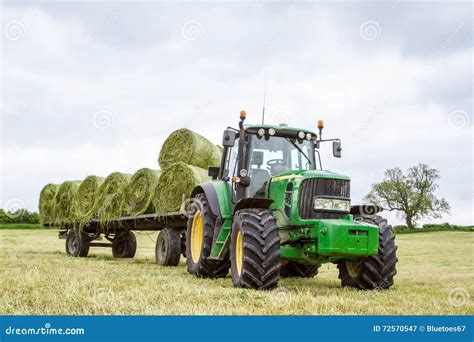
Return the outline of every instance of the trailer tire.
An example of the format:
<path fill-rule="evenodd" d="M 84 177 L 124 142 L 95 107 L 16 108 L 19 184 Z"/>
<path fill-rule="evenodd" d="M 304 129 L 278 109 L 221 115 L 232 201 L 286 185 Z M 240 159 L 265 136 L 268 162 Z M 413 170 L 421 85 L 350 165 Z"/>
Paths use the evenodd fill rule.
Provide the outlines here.
<path fill-rule="evenodd" d="M 234 287 L 249 288 L 260 290 L 270 290 L 277 287 L 280 276 L 280 269 L 281 265 L 280 256 L 280 239 L 278 227 L 275 219 L 271 212 L 267 209 L 257 208 L 243 209 L 236 212 L 232 228 L 231 251 L 232 279 Z"/>
<path fill-rule="evenodd" d="M 286 260 L 282 260 L 281 262 L 280 277 L 284 278 L 291 277 L 311 278 L 317 275 L 319 270 L 320 264 L 313 265 L 309 265 L 298 263 L 294 261 Z"/>
<path fill-rule="evenodd" d="M 208 258 L 211 252 L 214 229 L 216 222 L 216 217 L 211 210 L 205 193 L 199 193 L 194 198 L 192 205 L 195 212 L 188 220 L 186 236 L 186 261 L 188 272 L 198 277 L 209 278 L 224 278 L 228 273 L 230 266 L 229 258 L 226 255 L 223 260 L 209 260 Z"/>
<path fill-rule="evenodd" d="M 181 255 L 181 240 L 179 235 L 174 229 L 165 228 L 160 231 L 156 243 L 155 254 L 156 264 L 163 266 L 177 266 L 179 263 Z"/>
<path fill-rule="evenodd" d="M 90 243 L 90 239 L 88 235 L 84 231 L 77 229 L 72 229 L 67 233 L 65 245 L 67 254 L 74 257 L 87 257 L 89 251 Z"/>
<path fill-rule="evenodd" d="M 379 226 L 379 243 L 378 254 L 366 257 L 357 262 L 354 261 L 342 260 L 338 262 L 339 276 L 342 286 L 354 287 L 360 289 L 387 289 L 393 285 L 393 278 L 396 274 L 396 264 L 398 260 L 396 255 L 397 247 L 395 243 L 395 236 L 392 230 L 392 226 L 388 224 L 386 220 L 379 216 L 373 215 L 369 216 L 361 215 L 358 218 L 364 222 Z"/>
<path fill-rule="evenodd" d="M 112 253 L 114 258 L 133 258 L 136 252 L 137 246 L 136 238 L 132 231 L 126 231 L 116 235 L 112 243 Z"/>

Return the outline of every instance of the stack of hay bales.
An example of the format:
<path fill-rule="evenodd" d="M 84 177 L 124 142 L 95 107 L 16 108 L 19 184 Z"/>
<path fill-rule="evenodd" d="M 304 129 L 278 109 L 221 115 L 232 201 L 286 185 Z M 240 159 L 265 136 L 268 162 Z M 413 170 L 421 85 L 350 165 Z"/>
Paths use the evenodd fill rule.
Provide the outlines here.
<path fill-rule="evenodd" d="M 207 168 L 210 166 L 220 166 L 221 154 L 221 149 L 199 134 L 187 129 L 179 129 L 171 134 L 165 141 L 159 155 L 158 161 L 162 171 L 156 190 L 154 198 L 155 209 L 156 213 L 164 213 L 177 211 L 181 207 L 183 196 L 188 198 L 196 185 L 209 180 Z"/>
<path fill-rule="evenodd" d="M 48 184 L 42 190 L 40 195 L 39 208 L 41 221 L 44 225 L 77 223 L 81 227 L 92 219 L 97 219 L 103 224 L 115 218 L 123 216 L 136 216 L 155 213 L 160 214 L 178 211 L 181 207 L 183 196 L 188 199 L 193 188 L 198 184 L 209 180 L 207 170 L 208 166 L 219 166 L 222 152 L 220 148 L 201 135 L 187 129 L 179 129 L 171 134 L 165 141 L 159 155 L 159 163 L 162 170 L 154 170 L 147 168 L 140 169 L 132 175 L 116 172 L 112 173 L 104 179 L 96 176 L 88 176 L 82 181 L 66 181 L 60 185 Z"/>

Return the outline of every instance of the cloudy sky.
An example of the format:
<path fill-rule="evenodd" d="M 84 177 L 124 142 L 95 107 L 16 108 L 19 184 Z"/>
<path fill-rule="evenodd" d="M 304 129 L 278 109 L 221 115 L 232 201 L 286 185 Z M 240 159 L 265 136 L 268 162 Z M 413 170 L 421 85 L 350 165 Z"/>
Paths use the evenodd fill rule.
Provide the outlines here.
<path fill-rule="evenodd" d="M 365 195 L 373 182 L 381 180 L 385 169 L 398 166 L 404 169 L 421 162 L 440 170 L 442 176 L 438 193 L 452 205 L 452 212 L 439 221 L 473 225 L 472 23 L 473 11 L 471 2 L 313 2 L 289 1 L 267 2 L 160 2 L 106 1 L 82 3 L 65 1 L 2 2 L 1 101 L 1 207 L 37 210 L 38 194 L 45 183 L 81 179 L 90 174 L 105 176 L 114 171 L 133 172 L 142 167 L 157 168 L 157 154 L 167 134 L 180 127 L 189 127 L 219 144 L 223 128 L 237 124 L 239 110 L 246 109 L 249 123 L 260 123 L 265 81 L 267 77 L 267 122 L 316 129 L 316 120 L 325 119 L 325 137 L 340 137 L 343 142 L 343 158 L 337 161 L 328 154 L 323 155 L 323 167 L 351 176 L 353 201 L 357 202 Z M 389 219 L 399 222 L 394 214 L 388 213 Z"/>

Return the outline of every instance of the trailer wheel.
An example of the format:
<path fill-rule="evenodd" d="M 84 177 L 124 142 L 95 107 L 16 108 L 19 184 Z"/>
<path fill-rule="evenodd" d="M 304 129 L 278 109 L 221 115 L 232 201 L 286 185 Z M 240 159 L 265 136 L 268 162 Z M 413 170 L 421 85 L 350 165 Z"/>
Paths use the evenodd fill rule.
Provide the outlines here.
<path fill-rule="evenodd" d="M 211 212 L 208 201 L 204 193 L 200 193 L 195 196 L 193 203 L 194 209 L 196 210 L 195 214 L 188 219 L 186 238 L 186 260 L 188 272 L 198 277 L 213 278 L 221 278 L 227 276 L 230 265 L 228 257 L 226 257 L 222 260 L 208 260 L 212 248 L 214 228 L 216 221 L 216 217 Z"/>
<path fill-rule="evenodd" d="M 77 229 L 72 229 L 67 233 L 65 245 L 67 254 L 74 257 L 87 257 L 90 245 L 90 239 L 88 235 L 84 232 Z"/>
<path fill-rule="evenodd" d="M 112 245 L 112 249 L 113 257 L 118 258 L 133 258 L 135 255 L 137 247 L 136 236 L 130 231 L 126 231 L 122 233 L 117 235 L 116 235 L 113 241 Z"/>
<path fill-rule="evenodd" d="M 178 266 L 181 255 L 181 240 L 179 235 L 176 231 L 172 229 L 164 228 L 159 234 L 156 242 L 155 255 L 156 263 L 163 266 Z"/>
<path fill-rule="evenodd" d="M 311 278 L 317 275 L 319 270 L 320 264 L 313 265 L 309 265 L 303 264 L 288 260 L 282 260 L 281 263 L 280 276 L 285 278 L 288 277 L 292 277 Z"/>
<path fill-rule="evenodd" d="M 365 222 L 379 226 L 379 243 L 378 254 L 355 261 L 343 260 L 338 262 L 339 276 L 342 285 L 353 287 L 360 289 L 387 289 L 393 285 L 393 278 L 396 274 L 396 264 L 398 260 L 396 256 L 397 247 L 395 243 L 395 237 L 392 231 L 392 227 L 387 222 L 387 221 L 379 216 L 358 216 Z"/>
<path fill-rule="evenodd" d="M 231 251 L 232 279 L 234 287 L 249 288 L 263 290 L 269 290 L 277 287 L 280 276 L 280 269 L 281 265 L 280 256 L 280 240 L 278 228 L 275 219 L 270 211 L 266 209 L 257 209 L 253 208 L 240 210 L 235 214 L 232 228 Z"/>

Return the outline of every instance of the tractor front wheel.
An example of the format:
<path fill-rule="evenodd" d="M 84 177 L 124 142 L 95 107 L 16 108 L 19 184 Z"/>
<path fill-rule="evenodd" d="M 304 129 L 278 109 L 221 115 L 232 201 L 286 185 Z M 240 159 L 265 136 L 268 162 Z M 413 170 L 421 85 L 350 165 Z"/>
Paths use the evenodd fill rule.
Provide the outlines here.
<path fill-rule="evenodd" d="M 396 264 L 398 260 L 396 256 L 397 247 L 395 244 L 395 237 L 392 231 L 392 227 L 388 224 L 386 220 L 378 216 L 360 216 L 361 220 L 379 227 L 379 243 L 378 254 L 366 257 L 359 260 L 343 260 L 338 262 L 339 276 L 342 285 L 353 287 L 360 289 L 387 289 L 393 285 L 393 278 L 396 274 Z"/>
<path fill-rule="evenodd" d="M 231 258 L 232 280 L 235 287 L 258 289 L 259 290 L 269 290 L 277 287 L 280 276 L 280 240 L 278 228 L 275 219 L 269 210 L 252 208 L 239 210 L 234 216 L 231 239 Z"/>

